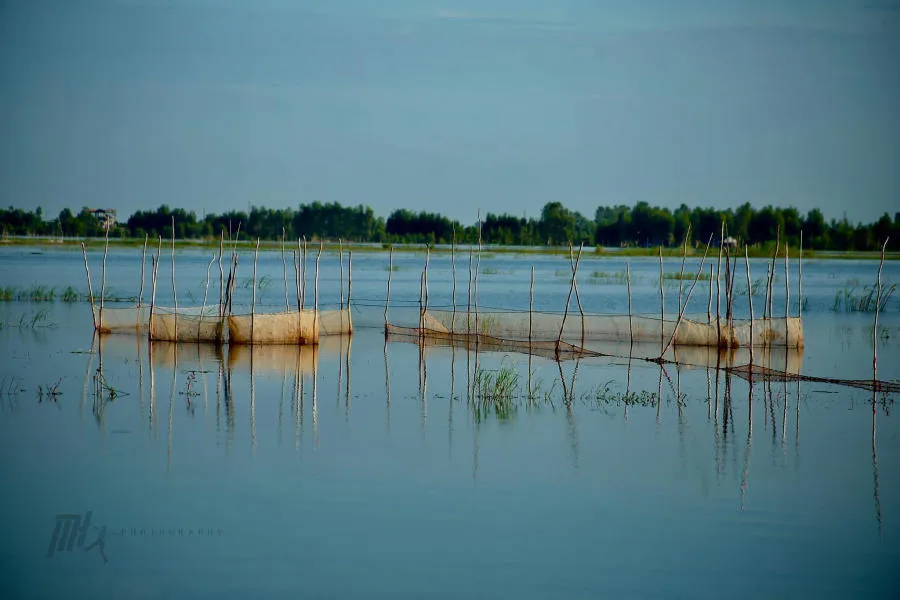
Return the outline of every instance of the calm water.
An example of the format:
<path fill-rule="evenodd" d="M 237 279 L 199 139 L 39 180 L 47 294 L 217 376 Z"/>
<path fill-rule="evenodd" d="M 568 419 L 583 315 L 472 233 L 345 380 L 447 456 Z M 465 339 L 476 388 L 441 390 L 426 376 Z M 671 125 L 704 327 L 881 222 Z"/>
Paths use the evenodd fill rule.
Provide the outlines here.
<path fill-rule="evenodd" d="M 255 350 L 160 344 L 123 334 L 93 340 L 88 304 L 0 302 L 0 441 L 3 453 L 0 581 L 7 597 L 332 597 L 336 598 L 503 597 L 896 597 L 900 583 L 900 438 L 891 398 L 878 397 L 874 413 L 871 393 L 828 384 L 748 383 L 704 367 L 666 368 L 628 359 L 593 359 L 561 363 L 533 358 L 531 382 L 538 399 L 528 404 L 528 357 L 481 352 L 481 368 L 513 367 L 519 375 L 517 408 L 507 417 L 476 414 L 467 402 L 475 357 L 461 350 L 385 341 L 382 332 L 388 254 L 358 251 L 353 257 L 354 337 L 324 340 L 317 349 L 259 348 Z M 803 261 L 805 346 L 801 370 L 810 376 L 871 378 L 871 316 L 832 312 L 835 290 L 874 281 L 877 262 Z M 482 258 L 478 289 L 479 306 L 527 309 L 530 268 L 535 265 L 535 307 L 562 311 L 572 270 L 563 258 L 488 254 Z M 0 285 L 87 289 L 80 252 L 1 248 Z M 586 311 L 625 312 L 624 260 L 589 257 L 579 266 L 579 289 Z M 424 253 L 394 253 L 391 320 L 403 320 L 416 301 Z M 175 258 L 179 306 L 202 302 L 210 252 L 180 250 Z M 900 305 L 894 296 L 880 322 L 879 378 L 900 379 Z M 111 249 L 106 287 L 122 297 L 139 294 L 140 250 Z M 635 312 L 658 313 L 658 263 L 651 259 L 631 259 Z M 267 252 L 258 259 L 259 303 L 273 310 L 284 305 L 281 255 Z M 428 283 L 431 305 L 452 305 L 450 256 L 432 256 Z M 82 521 L 92 511 L 85 538 L 48 556 L 59 514 L 78 515 Z M 336 306 L 340 299 L 338 257 L 326 253 L 320 262 L 319 307 Z M 238 303 L 249 303 L 254 258 L 241 254 Z M 157 303 L 173 304 L 169 258 L 165 256 L 158 278 Z M 119 394 L 112 402 L 95 402 L 93 376 L 101 362 L 106 383 Z M 457 260 L 457 304 L 466 304 L 468 254 Z M 705 314 L 708 288 L 699 283 L 689 310 Z M 784 314 L 783 262 L 775 296 L 776 315 Z M 791 263 L 791 315 L 797 311 L 797 264 Z M 882 277 L 890 283 L 900 280 L 900 264 L 888 263 Z M 677 307 L 677 283 L 666 287 L 667 313 Z M 97 292 L 101 255 L 94 249 L 90 264 Z M 213 266 L 208 301 L 218 301 L 218 273 Z M 620 400 L 626 389 L 646 401 L 626 407 Z M 14 326 L 46 309 L 35 328 Z M 751 261 L 755 279 L 765 276 L 765 261 Z M 735 287 L 747 287 L 742 263 Z M 143 298 L 151 297 L 148 268 Z"/>

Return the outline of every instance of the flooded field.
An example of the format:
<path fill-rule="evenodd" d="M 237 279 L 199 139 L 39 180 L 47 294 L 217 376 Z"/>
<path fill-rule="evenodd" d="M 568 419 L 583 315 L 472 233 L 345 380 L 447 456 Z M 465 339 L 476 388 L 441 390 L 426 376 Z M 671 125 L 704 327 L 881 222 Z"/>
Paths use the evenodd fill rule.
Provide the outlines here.
<path fill-rule="evenodd" d="M 353 336 L 324 338 L 317 347 L 173 345 L 134 335 L 94 336 L 89 303 L 61 301 L 64 290 L 88 294 L 81 252 L 64 249 L 0 248 L 0 286 L 20 298 L 0 302 L 0 434 L 3 456 L 2 582 L 12 597 L 143 598 L 281 596 L 355 598 L 835 597 L 896 597 L 900 583 L 900 437 L 893 396 L 821 382 L 746 381 L 716 367 L 722 360 L 713 349 L 678 349 L 679 366 L 617 356 L 556 360 L 384 339 L 386 280 L 391 273 L 390 322 L 415 321 L 425 252 L 394 252 L 392 271 L 385 251 L 354 251 L 352 291 Z M 772 349 L 769 364 L 812 377 L 871 379 L 873 313 L 852 309 L 876 279 L 878 261 L 803 261 L 801 301 L 798 264 L 790 261 L 791 317 L 803 306 L 804 350 Z M 531 266 L 535 268 L 534 309 L 563 312 L 572 277 L 568 258 L 484 252 L 478 273 L 478 307 L 528 311 Z M 589 256 L 579 266 L 578 289 L 586 313 L 625 314 L 628 306 L 624 258 Z M 218 302 L 218 273 L 205 285 L 212 250 L 178 249 L 174 276 L 180 305 Z M 291 256 L 269 251 L 259 255 L 256 305 L 274 311 L 293 300 Z M 106 270 L 108 306 L 129 306 L 141 289 L 141 249 L 111 247 Z M 900 297 L 891 294 L 878 321 L 878 379 L 900 380 Z M 659 262 L 648 257 L 629 260 L 634 313 L 659 314 Z M 454 306 L 451 256 L 434 253 L 429 266 L 429 305 L 442 308 Z M 319 268 L 319 308 L 339 307 L 342 280 L 337 255 L 324 253 Z M 252 254 L 242 249 L 234 302 L 246 308 L 252 298 Z M 467 305 L 469 255 L 456 254 L 456 306 Z M 172 276 L 164 249 L 155 302 L 172 306 Z M 773 297 L 774 317 L 785 316 L 784 261 L 779 261 Z M 687 312 L 706 316 L 709 281 L 699 281 Z M 663 277 L 666 313 L 677 312 L 679 280 Z M 750 260 L 757 311 L 767 260 Z M 746 313 L 746 274 L 738 263 L 735 311 Z M 881 276 L 886 290 L 900 279 L 900 262 L 886 262 Z M 101 269 L 102 246 L 88 252 L 96 295 Z M 55 289 L 53 301 L 33 302 L 24 298 L 38 287 Z M 142 299 L 151 300 L 148 257 Z M 681 261 L 666 259 L 665 274 L 678 273 Z M 688 260 L 687 273 L 696 272 L 699 258 Z"/>

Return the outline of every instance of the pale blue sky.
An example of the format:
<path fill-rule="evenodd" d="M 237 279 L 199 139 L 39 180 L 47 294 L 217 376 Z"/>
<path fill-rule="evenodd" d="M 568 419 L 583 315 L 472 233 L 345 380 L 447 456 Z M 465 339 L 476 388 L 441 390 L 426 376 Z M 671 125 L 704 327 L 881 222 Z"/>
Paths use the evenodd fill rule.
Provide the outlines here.
<path fill-rule="evenodd" d="M 122 216 L 165 203 L 202 213 L 247 208 L 249 203 L 275 208 L 317 200 L 369 205 L 382 216 L 397 208 L 435 211 L 472 223 L 478 210 L 535 216 L 547 201 L 559 201 L 592 217 L 596 206 L 643 201 L 666 206 L 793 205 L 803 212 L 820 206 L 828 217 L 869 221 L 900 207 L 900 1 L 685 0 L 681 1 L 586 0 L 379 1 L 195 0 L 0 0 L 0 206 L 42 207 L 51 215 L 66 207 L 114 207 Z"/>

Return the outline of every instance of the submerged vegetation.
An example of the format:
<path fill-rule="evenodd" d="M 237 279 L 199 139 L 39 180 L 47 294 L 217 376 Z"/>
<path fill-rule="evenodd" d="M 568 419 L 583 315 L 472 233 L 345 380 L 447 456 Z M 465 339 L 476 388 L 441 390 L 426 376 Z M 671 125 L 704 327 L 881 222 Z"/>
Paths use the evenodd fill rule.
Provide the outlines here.
<path fill-rule="evenodd" d="M 88 302 L 92 300 L 89 294 L 78 292 L 73 286 L 67 286 L 57 293 L 56 288 L 37 284 L 28 287 L 6 286 L 0 287 L 0 301 L 11 302 L 49 302 L 60 301 L 68 303 L 81 302 Z M 105 291 L 104 300 L 112 302 L 133 302 L 138 299 L 133 296 L 117 296 L 111 287 Z M 95 294 L 93 301 L 99 301 L 99 296 Z"/>

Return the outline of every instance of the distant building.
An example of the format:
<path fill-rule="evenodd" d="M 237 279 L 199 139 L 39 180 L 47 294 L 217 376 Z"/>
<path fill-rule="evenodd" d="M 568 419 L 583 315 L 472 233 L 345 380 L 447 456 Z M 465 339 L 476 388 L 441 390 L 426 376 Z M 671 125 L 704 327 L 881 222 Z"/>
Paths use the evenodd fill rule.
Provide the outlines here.
<path fill-rule="evenodd" d="M 116 213 L 115 209 L 103 209 L 99 208 L 97 209 L 91 209 L 90 212 L 97 218 L 99 226 L 105 230 L 108 231 L 117 226 Z"/>

